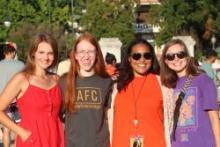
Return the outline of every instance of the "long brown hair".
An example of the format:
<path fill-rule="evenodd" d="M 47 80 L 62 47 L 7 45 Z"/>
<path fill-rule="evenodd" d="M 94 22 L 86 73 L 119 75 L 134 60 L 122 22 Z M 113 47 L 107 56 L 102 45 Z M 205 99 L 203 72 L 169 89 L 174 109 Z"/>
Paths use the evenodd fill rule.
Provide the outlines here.
<path fill-rule="evenodd" d="M 71 66 L 66 78 L 66 84 L 64 104 L 64 108 L 68 111 L 70 112 L 74 112 L 75 108 L 76 87 L 76 76 L 78 75 L 79 69 L 80 68 L 75 58 L 75 54 L 76 52 L 77 46 L 81 41 L 85 40 L 89 42 L 96 47 L 96 60 L 94 64 L 95 74 L 96 74 L 102 77 L 108 77 L 108 75 L 105 70 L 105 65 L 102 53 L 99 45 L 97 41 L 93 35 L 89 33 L 84 33 L 86 34 L 82 34 L 76 41 L 70 54 Z"/>
<path fill-rule="evenodd" d="M 186 72 L 186 76 L 189 75 L 195 76 L 199 74 L 201 71 L 195 63 L 195 61 L 192 56 L 191 58 L 189 55 L 188 49 L 183 41 L 179 39 L 176 39 L 172 40 L 167 43 L 166 44 L 163 50 L 161 58 L 161 66 L 160 75 L 162 84 L 170 88 L 175 88 L 178 78 L 176 72 L 169 68 L 165 62 L 166 58 L 165 57 L 166 54 L 168 49 L 172 46 L 178 44 L 180 45 L 187 54 L 187 61 Z"/>
<path fill-rule="evenodd" d="M 53 67 L 57 64 L 58 60 L 58 49 L 56 40 L 49 34 L 44 32 L 42 32 L 38 34 L 33 37 L 30 42 L 29 52 L 28 53 L 27 64 L 24 70 L 23 70 L 26 75 L 30 75 L 34 73 L 36 67 L 34 59 L 35 58 L 34 55 L 38 48 L 38 46 L 41 42 L 45 42 L 51 45 L 53 51 L 54 57 L 53 63 L 52 63 L 50 67 L 47 68 L 51 68 Z"/>

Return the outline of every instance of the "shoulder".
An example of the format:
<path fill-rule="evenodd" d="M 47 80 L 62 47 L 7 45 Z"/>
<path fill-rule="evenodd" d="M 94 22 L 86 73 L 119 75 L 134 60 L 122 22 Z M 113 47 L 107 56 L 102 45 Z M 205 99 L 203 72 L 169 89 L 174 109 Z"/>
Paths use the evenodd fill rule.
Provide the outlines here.
<path fill-rule="evenodd" d="M 103 82 L 108 83 L 112 83 L 113 82 L 111 78 L 109 77 L 100 77 Z"/>
<path fill-rule="evenodd" d="M 66 81 L 67 73 L 63 75 L 59 78 L 59 84 L 61 87 L 65 87 Z"/>
<path fill-rule="evenodd" d="M 0 65 L 4 63 L 5 60 L 4 59 L 0 61 Z"/>
<path fill-rule="evenodd" d="M 107 86 L 111 86 L 113 82 L 113 81 L 109 76 L 107 77 L 102 77 L 98 75 L 95 75 L 93 81 L 99 85 L 100 85 L 100 84 L 104 86 L 104 85 Z"/>
<path fill-rule="evenodd" d="M 28 85 L 28 81 L 27 77 L 24 72 L 20 72 L 16 74 L 15 74 L 10 81 L 11 84 L 14 84 L 20 87 L 25 86 L 23 85 Z"/>
<path fill-rule="evenodd" d="M 96 74 L 91 77 L 93 78 L 107 81 L 111 80 L 111 77 L 107 75 L 108 76 L 103 76 Z"/>
<path fill-rule="evenodd" d="M 5 66 L 5 62 L 6 63 L 8 62 L 5 60 L 1 60 L 0 62 L 0 66 Z"/>
<path fill-rule="evenodd" d="M 65 73 L 65 74 L 59 77 L 59 83 L 65 83 L 67 77 L 67 73 Z"/>
<path fill-rule="evenodd" d="M 20 67 L 23 68 L 24 67 L 24 63 L 22 61 L 18 60 L 12 60 L 9 62 L 7 63 L 10 64 L 18 68 Z"/>
<path fill-rule="evenodd" d="M 153 81 L 157 80 L 159 83 L 160 84 L 161 84 L 160 80 L 160 76 L 156 74 L 152 73 L 149 73 L 147 76 L 147 78 L 153 80 Z"/>
<path fill-rule="evenodd" d="M 0 61 L 0 68 L 3 68 L 4 66 L 3 61 Z"/>
<path fill-rule="evenodd" d="M 156 78 L 159 84 L 162 85 L 160 77 L 160 75 L 155 75 Z"/>
<path fill-rule="evenodd" d="M 160 79 L 160 76 L 156 74 L 152 73 L 148 73 L 150 74 L 147 76 L 151 77 L 155 77 L 155 78 L 159 77 Z"/>
<path fill-rule="evenodd" d="M 20 82 L 25 81 L 27 81 L 27 78 L 24 72 L 22 72 L 15 74 L 15 76 L 11 79 L 14 81 Z"/>
<path fill-rule="evenodd" d="M 67 78 L 67 74 L 69 73 L 67 73 L 63 74 L 62 76 L 60 76 L 59 80 L 63 80 Z"/>
<path fill-rule="evenodd" d="M 17 63 L 23 66 L 24 66 L 24 63 L 22 61 L 18 60 L 17 59 Z"/>
<path fill-rule="evenodd" d="M 109 82 L 113 81 L 112 80 L 111 77 L 107 77 L 103 78 L 103 79 Z"/>
<path fill-rule="evenodd" d="M 163 93 L 168 93 L 166 92 L 171 93 L 173 92 L 173 88 L 171 88 L 164 86 L 161 82 L 160 76 L 155 74 L 154 75 L 156 78 L 160 86 Z"/>
<path fill-rule="evenodd" d="M 22 68 L 26 67 L 25 66 L 25 64 L 21 61 L 17 60 L 16 64 Z"/>
<path fill-rule="evenodd" d="M 12 60 L 20 64 L 25 64 L 20 60 Z"/>
<path fill-rule="evenodd" d="M 212 79 L 205 73 L 200 73 L 199 75 L 195 77 L 195 80 L 202 81 L 212 81 Z"/>
<path fill-rule="evenodd" d="M 202 73 L 200 74 L 193 79 L 193 82 L 194 84 L 199 86 L 200 87 L 210 87 L 211 85 L 211 87 L 215 85 L 213 79 L 211 79 L 206 73 Z"/>

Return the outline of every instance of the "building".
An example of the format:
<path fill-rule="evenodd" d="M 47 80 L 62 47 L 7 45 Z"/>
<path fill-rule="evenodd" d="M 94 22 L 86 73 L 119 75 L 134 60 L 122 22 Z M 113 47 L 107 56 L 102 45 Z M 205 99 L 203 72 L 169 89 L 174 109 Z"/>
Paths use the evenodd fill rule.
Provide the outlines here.
<path fill-rule="evenodd" d="M 150 23 L 149 18 L 149 10 L 152 5 L 159 5 L 161 1 L 159 0 L 140 0 L 139 2 L 139 6 L 136 13 L 136 17 L 135 32 L 136 37 L 142 38 L 148 40 L 154 47 L 155 43 L 154 43 L 155 38 L 155 34 L 159 32 L 160 28 L 159 27 L 154 25 Z"/>

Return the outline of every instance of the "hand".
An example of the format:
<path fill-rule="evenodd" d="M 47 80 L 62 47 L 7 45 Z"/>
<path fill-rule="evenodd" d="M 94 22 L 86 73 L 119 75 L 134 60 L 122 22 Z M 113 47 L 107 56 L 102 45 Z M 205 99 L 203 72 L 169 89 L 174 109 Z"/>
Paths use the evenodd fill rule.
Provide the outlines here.
<path fill-rule="evenodd" d="M 21 134 L 20 135 L 22 141 L 25 142 L 31 135 L 32 134 L 31 131 L 27 130 L 23 130 Z"/>

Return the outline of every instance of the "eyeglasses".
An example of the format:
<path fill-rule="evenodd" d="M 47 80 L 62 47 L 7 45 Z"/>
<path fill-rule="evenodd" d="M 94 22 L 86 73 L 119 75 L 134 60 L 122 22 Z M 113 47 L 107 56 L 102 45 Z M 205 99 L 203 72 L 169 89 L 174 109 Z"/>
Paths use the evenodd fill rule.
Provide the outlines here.
<path fill-rule="evenodd" d="M 148 52 L 143 53 L 142 54 L 140 53 L 132 53 L 131 56 L 134 60 L 140 60 L 142 56 L 143 57 L 144 57 L 145 60 L 149 60 L 152 59 L 152 53 Z"/>
<path fill-rule="evenodd" d="M 77 51 L 77 55 L 78 54 L 81 56 L 85 56 L 83 55 L 88 54 L 90 56 L 94 55 L 96 52 L 95 50 L 91 50 L 85 51 L 87 50 L 80 50 L 82 51 Z"/>
<path fill-rule="evenodd" d="M 165 55 L 165 58 L 169 61 L 173 61 L 175 58 L 176 57 L 180 59 L 182 59 L 188 56 L 188 54 L 184 51 L 179 51 L 181 52 L 173 53 L 169 53 Z"/>

